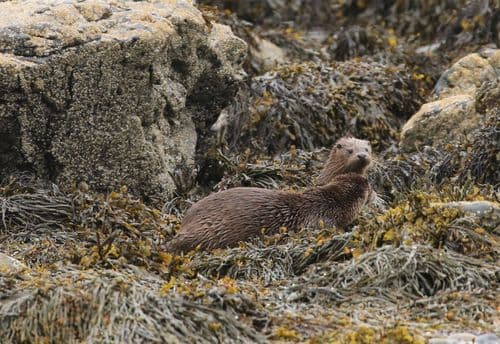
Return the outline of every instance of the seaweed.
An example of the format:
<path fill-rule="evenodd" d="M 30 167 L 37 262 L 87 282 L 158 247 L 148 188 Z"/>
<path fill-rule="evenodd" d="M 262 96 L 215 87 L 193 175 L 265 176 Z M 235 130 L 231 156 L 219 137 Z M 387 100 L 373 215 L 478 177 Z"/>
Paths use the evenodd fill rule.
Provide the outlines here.
<path fill-rule="evenodd" d="M 82 271 L 74 267 L 68 266 L 59 271 L 51 272 L 31 272 L 21 280 L 9 275 L 0 274 L 0 298 L 4 300 L 0 306 L 0 330 L 3 340 L 10 342 L 95 342 L 141 342 L 150 343 L 175 341 L 185 343 L 205 341 L 214 342 L 264 342 L 264 338 L 247 324 L 237 320 L 232 311 L 190 301 L 174 295 L 163 296 L 161 292 L 162 281 L 152 275 L 142 274 L 138 275 L 137 271 L 126 269 L 120 271 L 106 270 L 94 271 L 90 270 Z"/>
<path fill-rule="evenodd" d="M 414 299 L 436 295 L 442 291 L 471 291 L 487 289 L 495 289 L 498 283 L 496 275 L 500 270 L 494 265 L 488 265 L 476 259 L 467 257 L 456 253 L 437 250 L 427 246 L 419 245 L 403 246 L 397 247 L 383 246 L 373 251 L 368 252 L 348 262 L 335 264 L 318 264 L 306 274 L 300 277 L 295 287 L 291 287 L 287 292 L 299 293 L 298 298 L 302 300 L 307 299 L 317 301 L 323 299 L 333 302 L 341 302 L 354 297 L 373 296 L 395 302 L 399 299 Z M 308 283 L 304 286 L 300 279 Z"/>
<path fill-rule="evenodd" d="M 323 146 L 330 146 L 339 138 L 347 133 L 370 140 L 373 146 L 379 151 L 395 143 L 399 135 L 398 130 L 404 120 L 410 116 L 420 106 L 420 97 L 411 78 L 404 69 L 396 67 L 386 67 L 381 64 L 375 63 L 346 61 L 338 63 L 320 64 L 311 62 L 279 67 L 275 71 L 254 78 L 251 86 L 241 91 L 235 101 L 237 105 L 228 107 L 229 117 L 233 120 L 229 123 L 228 138 L 230 151 L 235 151 L 250 148 L 254 151 L 273 154 L 289 150 L 292 145 L 300 149 L 309 150 Z"/>

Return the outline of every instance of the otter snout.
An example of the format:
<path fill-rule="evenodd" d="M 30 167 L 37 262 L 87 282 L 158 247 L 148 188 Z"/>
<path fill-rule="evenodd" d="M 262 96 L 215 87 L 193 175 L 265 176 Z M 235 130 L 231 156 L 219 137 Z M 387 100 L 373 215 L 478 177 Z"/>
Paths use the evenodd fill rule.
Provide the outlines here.
<path fill-rule="evenodd" d="M 363 153 L 359 153 L 361 154 L 357 154 L 358 161 L 359 159 L 362 162 L 367 162 L 368 158 L 368 155 Z"/>

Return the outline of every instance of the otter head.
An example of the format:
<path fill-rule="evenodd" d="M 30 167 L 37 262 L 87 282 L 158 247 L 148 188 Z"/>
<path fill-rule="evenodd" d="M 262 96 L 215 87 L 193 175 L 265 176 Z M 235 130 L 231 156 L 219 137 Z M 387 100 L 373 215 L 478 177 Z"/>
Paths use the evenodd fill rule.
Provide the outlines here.
<path fill-rule="evenodd" d="M 350 172 L 364 174 L 371 163 L 371 146 L 369 142 L 365 140 L 362 140 L 351 137 L 348 137 L 339 139 L 334 146 L 330 154 L 329 161 L 333 157 L 336 161 L 343 163 L 342 169 L 337 174 L 349 173 Z"/>
<path fill-rule="evenodd" d="M 371 150 L 371 146 L 369 142 L 351 137 L 345 137 L 338 140 L 333 147 L 326 163 L 317 180 L 317 184 L 322 185 L 327 184 L 332 178 L 341 174 L 349 173 L 351 172 L 365 175 L 367 169 L 370 165 L 372 160 Z"/>

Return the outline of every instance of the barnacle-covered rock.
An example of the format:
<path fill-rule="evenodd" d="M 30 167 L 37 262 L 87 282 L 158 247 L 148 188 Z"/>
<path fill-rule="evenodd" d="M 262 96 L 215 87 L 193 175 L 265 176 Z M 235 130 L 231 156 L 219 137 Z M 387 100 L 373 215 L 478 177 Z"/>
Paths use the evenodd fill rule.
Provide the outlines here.
<path fill-rule="evenodd" d="M 14 29 L 0 39 L 0 162 L 0 169 L 11 166 L 35 169 L 45 180 L 35 179 L 26 173 L 0 178 L 0 251 L 28 265 L 23 273 L 0 270 L 0 337 L 2 342 L 262 342 L 273 341 L 418 343 L 459 332 L 475 334 L 477 340 L 499 341 L 495 336 L 478 334 L 498 331 L 498 218 L 500 83 L 490 72 L 498 57 L 500 11 L 494 0 L 363 1 L 317 0 L 164 0 L 134 1 L 128 0 L 0 1 L 0 9 L 19 8 L 19 13 L 0 11 L 0 33 L 12 24 Z M 310 187 L 326 159 L 331 143 L 346 133 L 369 139 L 374 146 L 373 164 L 367 174 L 374 189 L 386 203 L 383 210 L 368 205 L 347 233 L 324 225 L 293 231 L 282 228 L 278 234 L 229 249 L 176 255 L 161 251 L 162 243 L 178 231 L 184 211 L 207 193 L 238 186 L 299 190 Z M 49 146 L 51 154 L 61 153 L 61 134 L 54 135 L 54 144 L 41 133 L 56 133 L 61 127 L 79 130 L 85 121 L 74 113 L 88 109 L 88 132 L 98 137 L 104 120 L 113 133 L 121 133 L 135 115 L 139 134 L 125 158 L 114 147 L 124 135 L 105 142 L 110 162 L 123 161 L 116 180 L 130 185 L 99 193 L 90 179 L 74 188 L 59 188 L 57 184 L 68 185 L 52 155 L 43 160 L 26 160 Z M 420 108 L 423 99 L 449 105 L 461 97 L 472 101 L 461 103 L 469 113 L 456 114 L 466 122 L 478 119 L 475 127 L 460 131 L 460 125 L 431 114 L 414 125 L 424 127 L 436 116 L 435 137 L 419 133 L 418 149 L 402 150 L 398 144 L 402 125 Z M 167 188 L 151 191 L 160 196 L 175 183 L 176 195 L 166 202 L 144 202 L 142 186 L 157 183 L 146 168 L 139 177 L 123 178 L 139 152 L 151 148 L 154 158 L 159 146 L 179 160 L 146 160 L 140 168 L 159 161 Z M 248 78 L 234 102 L 227 106 L 236 89 L 238 63 L 242 61 Z M 33 6 L 39 6 L 36 16 L 49 20 L 33 27 L 26 19 Z M 219 22 L 226 25 L 249 46 L 249 55 L 243 60 L 244 45 Z M 36 131 L 39 141 L 28 140 Z M 140 73 L 152 66 L 146 78 Z"/>
<path fill-rule="evenodd" d="M 481 54 L 471 54 L 461 59 L 450 68 L 442 74 L 434 89 L 434 93 L 437 100 L 425 104 L 406 122 L 401 131 L 401 148 L 408 152 L 417 151 L 426 146 L 432 146 L 436 148 L 441 148 L 453 142 L 463 143 L 472 138 L 475 131 L 483 127 L 488 113 L 495 110 L 497 106 L 493 103 L 498 102 L 492 94 L 497 94 L 498 84 L 500 80 L 499 74 L 500 66 L 500 50 L 485 49 Z M 476 105 L 480 96 L 480 106 Z"/>
<path fill-rule="evenodd" d="M 32 0 L 0 2 L 0 89 L 0 177 L 9 170 L 29 168 L 41 176 L 66 187 L 83 180 L 94 189 L 105 189 L 125 184 L 135 193 L 151 197 L 164 197 L 174 190 L 173 175 L 177 165 L 192 165 L 197 144 L 203 146 L 206 132 L 220 110 L 236 92 L 235 80 L 246 51 L 245 43 L 233 35 L 228 27 L 217 24 L 207 25 L 201 13 L 187 1 L 166 2 L 156 1 L 141 2 L 122 0 L 112 3 L 101 1 L 40 2 Z"/>

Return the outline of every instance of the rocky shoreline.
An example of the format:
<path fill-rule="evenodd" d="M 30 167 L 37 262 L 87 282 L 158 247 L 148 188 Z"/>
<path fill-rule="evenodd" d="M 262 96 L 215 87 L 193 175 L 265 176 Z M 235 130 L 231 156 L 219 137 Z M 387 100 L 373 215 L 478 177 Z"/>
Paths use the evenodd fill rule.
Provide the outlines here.
<path fill-rule="evenodd" d="M 500 8 L 497 0 L 453 1 L 298 1 L 264 0 L 240 1 L 210 0 L 192 1 L 0 0 L 0 337 L 3 343 L 179 342 L 247 343 L 282 342 L 333 343 L 498 343 L 500 189 Z M 346 234 L 334 228 L 316 228 L 279 234 L 228 249 L 177 256 L 161 250 L 160 245 L 174 235 L 188 206 L 210 193 L 241 185 L 300 191 L 312 185 L 332 144 L 346 133 L 371 141 L 376 159 L 369 173 L 370 182 L 385 201 L 385 209 L 367 207 Z"/>

